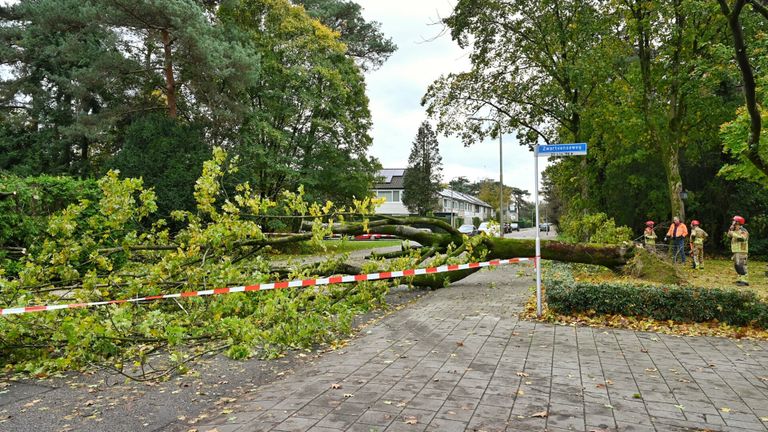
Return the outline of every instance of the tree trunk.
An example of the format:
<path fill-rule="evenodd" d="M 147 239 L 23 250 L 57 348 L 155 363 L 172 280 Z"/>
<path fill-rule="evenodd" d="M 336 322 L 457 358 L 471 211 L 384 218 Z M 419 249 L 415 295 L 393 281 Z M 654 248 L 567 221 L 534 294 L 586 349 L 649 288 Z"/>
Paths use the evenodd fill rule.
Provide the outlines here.
<path fill-rule="evenodd" d="M 678 216 L 681 220 L 685 220 L 685 208 L 684 203 L 681 197 L 683 190 L 682 180 L 680 172 L 679 154 L 679 150 L 676 146 L 673 148 L 667 148 L 662 152 L 664 160 L 663 161 L 666 175 L 671 208 L 671 212 L 672 216 Z M 674 146 L 672 143 L 670 146 Z"/>
<path fill-rule="evenodd" d="M 168 115 L 172 118 L 176 118 L 177 114 L 176 85 L 173 70 L 172 49 L 171 47 L 172 43 L 170 35 L 167 29 L 161 30 L 161 34 L 164 51 L 164 70 L 166 89 L 166 94 L 168 109 Z"/>

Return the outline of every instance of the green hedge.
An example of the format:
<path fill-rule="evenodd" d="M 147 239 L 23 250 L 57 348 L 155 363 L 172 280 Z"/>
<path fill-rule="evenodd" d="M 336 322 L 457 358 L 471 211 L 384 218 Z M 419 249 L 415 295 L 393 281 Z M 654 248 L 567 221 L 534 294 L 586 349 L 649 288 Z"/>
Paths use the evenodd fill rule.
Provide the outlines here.
<path fill-rule="evenodd" d="M 670 285 L 645 285 L 616 282 L 579 282 L 574 279 L 568 266 L 556 263 L 546 273 L 545 283 L 548 307 L 555 312 L 562 314 L 570 314 L 594 311 L 599 314 L 616 314 L 682 322 L 706 322 L 714 320 L 733 325 L 751 325 L 764 329 L 768 328 L 768 304 L 760 300 L 754 292 L 731 289 L 716 289 L 685 287 Z"/>

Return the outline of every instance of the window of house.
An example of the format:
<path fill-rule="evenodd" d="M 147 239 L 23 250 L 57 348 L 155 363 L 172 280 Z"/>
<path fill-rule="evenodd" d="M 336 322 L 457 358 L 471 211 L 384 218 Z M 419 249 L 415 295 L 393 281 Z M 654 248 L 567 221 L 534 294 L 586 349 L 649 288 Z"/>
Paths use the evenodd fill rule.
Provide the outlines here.
<path fill-rule="evenodd" d="M 384 198 L 388 202 L 392 202 L 393 200 L 393 195 L 392 191 L 377 191 L 376 193 L 378 198 Z"/>
<path fill-rule="evenodd" d="M 398 190 L 394 191 L 392 191 L 393 196 L 392 199 L 393 202 L 400 202 L 400 191 Z"/>

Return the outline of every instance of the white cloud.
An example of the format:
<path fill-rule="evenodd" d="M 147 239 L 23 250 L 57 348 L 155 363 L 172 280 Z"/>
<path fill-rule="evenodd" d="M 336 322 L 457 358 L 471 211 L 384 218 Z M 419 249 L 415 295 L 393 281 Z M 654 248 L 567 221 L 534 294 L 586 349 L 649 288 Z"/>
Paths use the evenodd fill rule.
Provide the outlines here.
<path fill-rule="evenodd" d="M 386 167 L 406 167 L 412 141 L 421 122 L 428 119 L 420 101 L 429 84 L 445 73 L 465 71 L 470 65 L 467 52 L 460 49 L 447 34 L 437 37 L 443 30 L 441 25 L 434 23 L 449 15 L 454 4 L 447 0 L 357 0 L 363 8 L 363 14 L 366 19 L 380 22 L 384 33 L 393 39 L 399 48 L 379 70 L 367 74 L 366 78 L 374 127 L 372 131 L 374 142 L 371 152 Z M 472 180 L 490 178 L 498 180 L 499 172 L 498 140 L 488 140 L 465 148 L 456 137 L 439 137 L 440 147 L 444 167 L 443 174 L 446 181 L 459 176 L 464 176 Z M 513 133 L 503 136 L 503 159 L 504 183 L 532 191 L 534 182 L 533 154 L 516 142 Z M 546 165 L 546 159 L 540 159 L 540 170 Z"/>

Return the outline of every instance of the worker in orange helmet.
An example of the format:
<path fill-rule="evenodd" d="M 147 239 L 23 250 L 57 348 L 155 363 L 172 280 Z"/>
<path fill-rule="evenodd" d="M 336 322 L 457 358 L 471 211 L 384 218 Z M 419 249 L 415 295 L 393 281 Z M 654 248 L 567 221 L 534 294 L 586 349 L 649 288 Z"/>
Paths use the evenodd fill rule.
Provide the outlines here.
<path fill-rule="evenodd" d="M 688 235 L 688 230 L 686 225 L 677 217 L 673 217 L 673 222 L 670 226 L 664 240 L 672 239 L 673 243 L 673 249 L 674 253 L 673 258 L 673 262 L 681 261 L 684 265 L 685 263 L 686 256 L 684 248 L 685 244 L 685 239 Z"/>
<path fill-rule="evenodd" d="M 737 215 L 733 217 L 731 226 L 727 234 L 731 239 L 731 248 L 733 256 L 734 267 L 738 275 L 736 285 L 743 286 L 749 286 L 747 265 L 749 233 L 744 227 L 745 221 L 743 217 Z"/>
<path fill-rule="evenodd" d="M 693 268 L 696 269 L 703 270 L 703 260 L 704 254 L 703 255 L 704 243 L 708 237 L 708 235 L 700 226 L 700 222 L 694 219 L 691 223 L 690 243 L 693 261 Z"/>
<path fill-rule="evenodd" d="M 655 251 L 657 235 L 656 235 L 654 230 L 655 222 L 653 221 L 648 221 L 645 223 L 646 227 L 643 234 L 644 242 L 646 249 L 650 251 Z"/>

